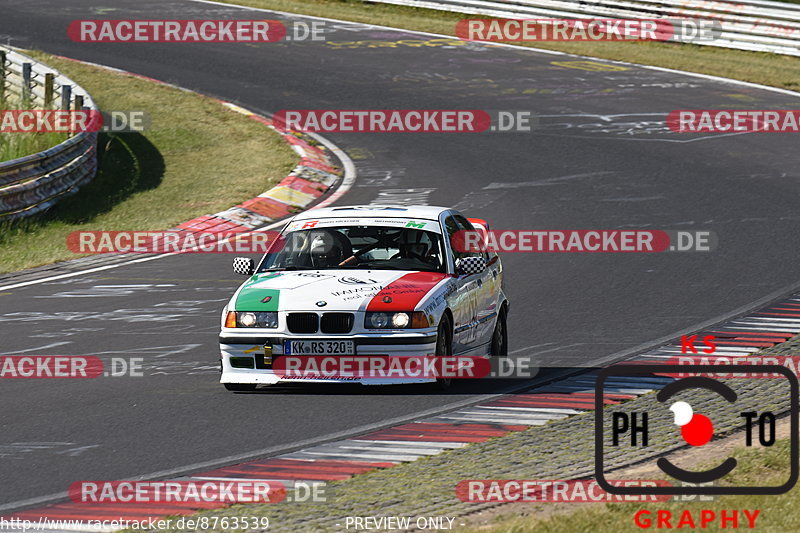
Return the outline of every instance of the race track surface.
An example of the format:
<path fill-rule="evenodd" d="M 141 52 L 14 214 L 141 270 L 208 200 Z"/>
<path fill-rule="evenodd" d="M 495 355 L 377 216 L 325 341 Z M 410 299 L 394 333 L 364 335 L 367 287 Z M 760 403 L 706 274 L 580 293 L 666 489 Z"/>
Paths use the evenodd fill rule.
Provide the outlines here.
<path fill-rule="evenodd" d="M 708 253 L 619 254 L 506 254 L 503 258 L 510 301 L 510 344 L 516 354 L 540 354 L 553 367 L 589 366 L 605 357 L 727 313 L 796 282 L 799 185 L 795 137 L 778 134 L 679 136 L 649 124 L 671 110 L 736 107 L 797 109 L 796 96 L 677 73 L 595 61 L 563 55 L 455 42 L 438 37 L 328 21 L 324 42 L 246 44 L 80 44 L 67 39 L 66 26 L 74 19 L 290 18 L 209 4 L 175 0 L 118 0 L 100 8 L 95 0 L 5 0 L 0 35 L 12 44 L 120 68 L 236 102 L 255 111 L 272 112 L 284 109 L 456 109 L 527 110 L 546 116 L 541 129 L 528 133 L 434 134 L 328 134 L 328 138 L 353 156 L 359 177 L 339 205 L 402 200 L 458 207 L 468 215 L 487 219 L 494 229 L 610 229 L 627 228 L 709 230 L 719 235 L 719 249 Z M 230 271 L 230 255 L 193 255 L 160 259 L 0 293 L 0 333 L 3 354 L 62 354 L 144 358 L 145 377 L 85 380 L 5 380 L 0 387 L 0 505 L 63 491 L 75 480 L 126 478 L 311 439 L 432 409 L 507 387 L 509 382 L 458 383 L 449 394 L 432 394 L 416 388 L 366 389 L 355 387 L 279 388 L 256 394 L 231 394 L 217 384 L 217 337 L 221 307 L 241 280 Z"/>

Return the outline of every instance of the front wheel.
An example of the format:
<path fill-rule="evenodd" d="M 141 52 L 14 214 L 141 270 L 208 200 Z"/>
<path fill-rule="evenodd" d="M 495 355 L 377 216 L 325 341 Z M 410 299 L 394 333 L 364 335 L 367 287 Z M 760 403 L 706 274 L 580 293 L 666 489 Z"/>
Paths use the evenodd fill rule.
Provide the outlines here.
<path fill-rule="evenodd" d="M 447 315 L 443 315 L 437 332 L 436 350 L 435 353 L 436 356 L 452 356 L 452 331 L 450 326 L 450 322 Z M 437 378 L 434 389 L 441 391 L 444 391 L 450 388 L 451 382 L 451 378 Z"/>
<path fill-rule="evenodd" d="M 507 330 L 506 312 L 503 308 L 498 316 L 498 317 L 491 341 L 491 357 L 504 357 L 508 355 Z"/>
<path fill-rule="evenodd" d="M 229 391 L 240 392 L 245 392 L 254 391 L 257 386 L 256 384 L 234 383 L 223 383 L 224 387 Z"/>

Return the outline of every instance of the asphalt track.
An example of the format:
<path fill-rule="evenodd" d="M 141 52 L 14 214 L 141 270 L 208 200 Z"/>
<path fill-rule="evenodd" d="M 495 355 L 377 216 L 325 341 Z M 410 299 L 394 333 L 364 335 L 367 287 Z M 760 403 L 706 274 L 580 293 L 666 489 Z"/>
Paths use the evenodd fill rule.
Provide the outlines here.
<path fill-rule="evenodd" d="M 649 123 L 677 108 L 797 108 L 797 97 L 763 89 L 627 65 L 599 71 L 574 68 L 586 59 L 511 48 L 451 43 L 432 36 L 329 21 L 325 42 L 248 44 L 77 44 L 67 39 L 68 22 L 86 18 L 259 18 L 265 15 L 231 7 L 176 0 L 118 0 L 99 5 L 96 0 L 5 0 L 0 21 L 0 38 L 13 44 L 113 66 L 237 102 L 253 110 L 308 109 L 483 109 L 528 110 L 551 117 L 533 133 L 435 134 L 328 134 L 328 138 L 351 154 L 358 170 L 358 182 L 339 204 L 412 197 L 431 205 L 453 205 L 502 229 L 702 229 L 716 232 L 721 243 L 715 252 L 683 254 L 505 254 L 512 351 L 541 354 L 551 366 L 583 366 L 740 307 L 796 282 L 799 178 L 795 135 L 767 134 L 684 138 Z M 194 255 L 166 258 L 72 278 L 5 291 L 0 296 L 0 336 L 3 354 L 62 354 L 144 358 L 144 376 L 87 380 L 4 380 L 0 388 L 0 505 L 63 491 L 75 480 L 120 479 L 291 443 L 415 413 L 497 390 L 508 383 L 459 383 L 449 394 L 428 394 L 418 389 L 303 388 L 268 390 L 259 394 L 230 394 L 215 381 L 219 311 L 240 280 L 231 272 L 229 255 Z"/>

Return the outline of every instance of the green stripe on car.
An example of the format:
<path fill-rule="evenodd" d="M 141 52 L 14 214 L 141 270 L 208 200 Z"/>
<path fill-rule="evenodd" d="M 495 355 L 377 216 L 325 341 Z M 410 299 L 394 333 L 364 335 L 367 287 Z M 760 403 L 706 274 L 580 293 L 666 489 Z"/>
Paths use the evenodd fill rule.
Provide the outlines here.
<path fill-rule="evenodd" d="M 252 285 L 277 276 L 274 273 L 266 275 L 255 275 L 243 286 L 238 295 L 235 302 L 235 310 L 240 311 L 278 311 L 280 289 L 255 288 L 251 287 Z"/>

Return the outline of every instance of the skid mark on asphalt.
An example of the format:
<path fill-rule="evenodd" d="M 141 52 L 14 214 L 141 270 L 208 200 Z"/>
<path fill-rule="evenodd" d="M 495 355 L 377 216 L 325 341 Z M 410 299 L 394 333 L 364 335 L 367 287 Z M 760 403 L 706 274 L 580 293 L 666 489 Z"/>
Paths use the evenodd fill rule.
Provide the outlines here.
<path fill-rule="evenodd" d="M 378 167 L 363 165 L 358 165 L 359 180 L 356 187 L 382 187 L 397 186 L 405 175 L 405 167 Z"/>
<path fill-rule="evenodd" d="M 429 205 L 429 197 L 437 188 L 410 188 L 406 189 L 386 189 L 379 192 L 377 198 L 372 201 L 369 205 L 402 205 L 406 206 L 417 205 Z"/>
<path fill-rule="evenodd" d="M 452 207 L 463 212 L 475 209 L 481 209 L 501 199 L 506 195 L 508 191 L 481 191 L 469 192 L 457 203 Z"/>
<path fill-rule="evenodd" d="M 172 357 L 195 353 L 202 353 L 202 344 L 191 343 L 185 344 L 136 348 L 120 350 L 108 350 L 86 354 L 100 357 L 104 359 L 121 355 L 128 357 L 132 355 L 147 356 L 137 363 L 137 371 L 141 372 L 144 377 L 162 376 L 210 374 L 216 374 L 220 371 L 217 363 L 212 358 L 198 361 L 188 361 L 171 359 Z"/>
<path fill-rule="evenodd" d="M 619 173 L 615 171 L 600 171 L 598 172 L 581 173 L 536 180 L 521 182 L 493 182 L 483 187 L 484 190 L 501 189 L 513 189 L 525 187 L 535 187 L 566 184 L 570 185 L 573 180 L 580 180 L 586 178 L 592 178 L 607 175 L 618 175 Z"/>
<path fill-rule="evenodd" d="M 228 301 L 227 298 L 196 300 L 175 300 L 159 303 L 147 308 L 118 309 L 104 312 L 96 311 L 68 311 L 52 312 L 24 311 L 0 314 L 0 323 L 20 321 L 27 322 L 52 321 L 80 321 L 87 320 L 118 321 L 130 323 L 147 322 L 173 322 L 188 321 L 191 317 L 208 316 L 221 312 L 220 302 Z M 198 306 L 205 303 L 212 304 L 206 307 Z M 195 288 L 192 292 L 198 292 Z"/>
<path fill-rule="evenodd" d="M 37 352 L 48 349 L 66 345 L 72 343 L 68 341 L 58 342 L 52 343 L 38 347 L 30 348 L 29 349 L 17 350 L 5 355 L 21 354 L 31 352 Z"/>
<path fill-rule="evenodd" d="M 96 297 L 107 297 L 118 298 L 123 296 L 127 296 L 141 292 L 153 293 L 160 292 L 167 292 L 172 288 L 177 286 L 173 284 L 133 284 L 131 285 L 97 285 L 87 288 L 70 291 L 64 291 L 47 295 L 34 296 L 34 298 L 73 298 Z"/>
<path fill-rule="evenodd" d="M 75 457 L 80 455 L 91 449 L 99 447 L 99 445 L 87 445 L 79 446 L 73 442 L 18 442 L 5 445 L 0 444 L 0 459 L 8 459 L 12 460 L 27 459 L 31 459 L 37 455 L 48 454 L 62 455 L 69 457 Z"/>

